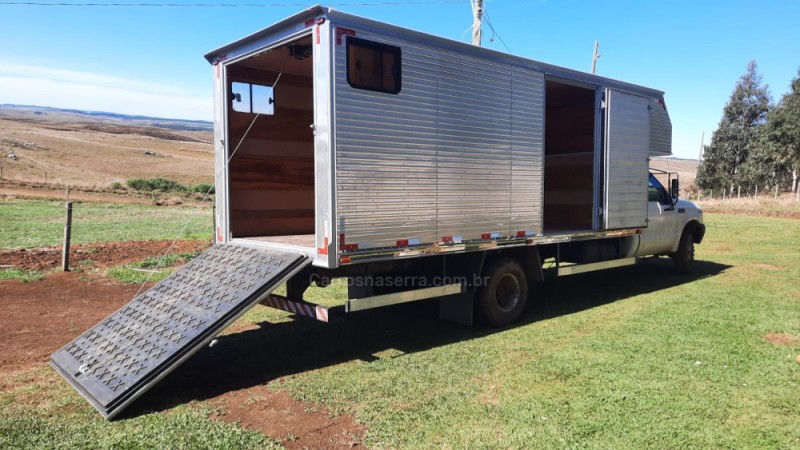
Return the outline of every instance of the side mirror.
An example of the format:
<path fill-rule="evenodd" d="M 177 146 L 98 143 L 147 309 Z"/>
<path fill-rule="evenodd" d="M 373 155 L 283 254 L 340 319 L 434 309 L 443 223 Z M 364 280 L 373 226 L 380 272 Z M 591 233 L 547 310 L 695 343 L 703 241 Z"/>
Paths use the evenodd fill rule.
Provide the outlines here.
<path fill-rule="evenodd" d="M 671 196 L 675 199 L 677 200 L 679 196 L 680 187 L 679 186 L 679 180 L 676 178 L 671 180 Z"/>

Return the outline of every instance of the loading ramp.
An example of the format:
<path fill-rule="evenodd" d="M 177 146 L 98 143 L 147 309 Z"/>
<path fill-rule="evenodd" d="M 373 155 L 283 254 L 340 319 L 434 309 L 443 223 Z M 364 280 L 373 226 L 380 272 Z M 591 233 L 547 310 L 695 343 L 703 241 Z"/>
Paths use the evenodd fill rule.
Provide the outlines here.
<path fill-rule="evenodd" d="M 221 331 L 274 290 L 278 286 L 312 261 L 304 254 L 231 244 L 216 245 L 132 301 L 52 355 L 50 364 L 107 419 L 112 418 L 210 341 Z"/>

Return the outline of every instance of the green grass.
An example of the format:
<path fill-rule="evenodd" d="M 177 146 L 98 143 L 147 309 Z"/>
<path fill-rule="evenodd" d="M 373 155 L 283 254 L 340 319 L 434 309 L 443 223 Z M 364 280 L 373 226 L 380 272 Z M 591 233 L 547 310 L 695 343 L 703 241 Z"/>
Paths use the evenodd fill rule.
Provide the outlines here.
<path fill-rule="evenodd" d="M 216 348 L 203 350 L 161 384 L 144 404 L 152 406 L 164 395 L 179 396 L 178 406 L 157 413 L 139 409 L 132 418 L 108 424 L 53 371 L 42 366 L 0 379 L 0 447 L 255 447 L 274 444 L 255 434 L 206 418 L 211 406 L 201 398 L 265 383 L 338 413 L 350 413 L 368 427 L 367 447 L 383 448 L 800 448 L 800 366 L 796 362 L 800 341 L 787 346 L 770 343 L 763 338 L 771 332 L 800 336 L 800 268 L 797 262 L 800 234 L 799 220 L 707 214 L 707 238 L 697 249 L 697 274 L 688 278 L 672 274 L 670 260 L 649 261 L 640 265 L 558 279 L 533 289 L 535 304 L 516 327 L 498 330 L 454 325 L 436 320 L 436 304 L 412 304 L 353 314 L 336 323 L 322 324 L 258 306 L 239 320 L 244 330 L 222 336 Z M 340 281 L 328 289 L 315 289 L 310 297 L 327 304 L 339 303 L 347 287 Z"/>
<path fill-rule="evenodd" d="M 4 269 L 0 271 L 0 280 L 14 279 L 18 279 L 24 283 L 35 281 L 40 281 L 44 279 L 44 275 L 39 271 L 26 271 L 18 269 Z"/>
<path fill-rule="evenodd" d="M 346 360 L 289 377 L 279 384 L 295 396 L 336 410 L 352 413 L 369 427 L 368 446 L 427 448 L 444 445 L 450 447 L 704 448 L 709 447 L 765 448 L 800 447 L 800 367 L 794 360 L 800 349 L 767 343 L 762 336 L 775 331 L 800 336 L 800 269 L 796 261 L 800 244 L 800 220 L 709 215 L 707 240 L 698 249 L 700 277 L 685 279 L 670 273 L 670 261 L 655 261 L 635 267 L 560 279 L 533 294 L 544 298 L 540 313 L 530 312 L 521 326 L 489 333 L 427 322 L 394 324 L 388 316 L 374 332 L 371 324 L 361 324 L 367 330 L 306 339 L 305 343 L 334 340 L 335 344 L 315 349 L 320 353 L 354 345 L 372 352 L 374 358 Z M 384 341 L 377 345 L 364 345 L 374 339 Z"/>
<path fill-rule="evenodd" d="M 192 218 L 181 239 L 210 239 L 212 234 L 211 207 L 185 206 L 161 207 L 155 206 L 132 204 L 75 203 L 73 207 L 72 244 L 137 240 L 158 240 L 175 238 L 188 220 Z M 57 201 L 0 199 L 0 248 L 28 248 L 57 245 L 63 242 L 64 224 L 66 214 L 64 202 Z"/>
<path fill-rule="evenodd" d="M 147 281 L 156 282 L 163 280 L 174 272 L 173 266 L 186 263 L 200 254 L 202 252 L 185 252 L 183 253 L 170 253 L 163 256 L 150 257 L 142 261 L 133 263 L 125 266 L 117 266 L 109 268 L 106 272 L 107 275 L 124 283 L 142 283 Z"/>
<path fill-rule="evenodd" d="M 0 382 L 5 386 L 0 393 L 0 448 L 34 448 L 38 449 L 71 448 L 97 449 L 102 448 L 135 448 L 192 449 L 196 448 L 225 449 L 235 448 L 250 449 L 281 448 L 276 443 L 257 433 L 207 418 L 212 411 L 209 407 L 186 405 L 158 414 L 146 414 L 109 423 L 86 406 L 85 400 L 67 384 L 52 376 L 52 369 L 43 366 L 22 374 L 0 374 Z"/>

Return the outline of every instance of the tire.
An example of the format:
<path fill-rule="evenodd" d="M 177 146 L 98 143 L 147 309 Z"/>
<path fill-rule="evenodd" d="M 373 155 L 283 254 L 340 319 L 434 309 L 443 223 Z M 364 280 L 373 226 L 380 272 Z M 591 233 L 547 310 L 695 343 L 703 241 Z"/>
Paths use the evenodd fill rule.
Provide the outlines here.
<path fill-rule="evenodd" d="M 527 278 L 524 271 L 518 262 L 510 258 L 503 258 L 493 263 L 486 272 L 489 281 L 478 292 L 476 298 L 477 310 L 479 317 L 488 324 L 494 326 L 505 326 L 517 320 L 524 310 L 527 302 L 528 291 Z"/>
<path fill-rule="evenodd" d="M 685 229 L 681 237 L 677 251 L 671 255 L 676 272 L 680 274 L 688 274 L 692 273 L 694 261 L 694 241 L 693 236 L 689 229 Z"/>

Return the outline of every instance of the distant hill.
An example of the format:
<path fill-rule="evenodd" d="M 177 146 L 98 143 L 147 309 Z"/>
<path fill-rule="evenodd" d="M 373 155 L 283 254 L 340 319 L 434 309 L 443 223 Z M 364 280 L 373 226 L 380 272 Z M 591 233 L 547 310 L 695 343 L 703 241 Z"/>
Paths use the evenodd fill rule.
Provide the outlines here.
<path fill-rule="evenodd" d="M 28 111 L 36 115 L 58 114 L 62 115 L 65 114 L 74 115 L 73 120 L 80 120 L 80 118 L 107 121 L 120 122 L 142 126 L 150 126 L 175 130 L 190 131 L 213 131 L 213 123 L 209 121 L 195 120 L 173 119 L 135 115 L 130 115 L 108 112 L 80 110 L 28 105 L 0 104 L 0 110 Z"/>
<path fill-rule="evenodd" d="M 129 178 L 167 178 L 188 185 L 213 182 L 213 125 L 205 121 L 171 119 L 69 109 L 0 104 L 0 197 L 5 189 L 27 188 L 22 184 L 53 187 L 68 185 L 78 188 L 98 190 L 107 189 L 114 183 L 124 184 Z"/>

